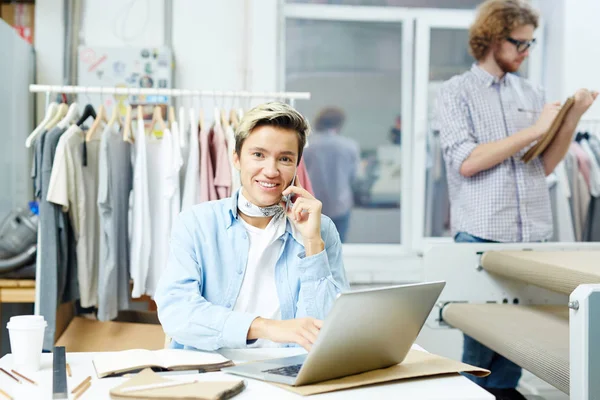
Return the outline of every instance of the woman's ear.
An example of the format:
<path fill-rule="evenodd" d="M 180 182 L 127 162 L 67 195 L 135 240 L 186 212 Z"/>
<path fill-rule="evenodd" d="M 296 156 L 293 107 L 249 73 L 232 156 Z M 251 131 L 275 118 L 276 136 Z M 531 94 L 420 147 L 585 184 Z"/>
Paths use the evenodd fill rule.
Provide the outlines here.
<path fill-rule="evenodd" d="M 239 171 L 241 170 L 240 159 L 240 158 L 237 152 L 234 150 L 232 158 L 233 164 L 235 168 Z"/>

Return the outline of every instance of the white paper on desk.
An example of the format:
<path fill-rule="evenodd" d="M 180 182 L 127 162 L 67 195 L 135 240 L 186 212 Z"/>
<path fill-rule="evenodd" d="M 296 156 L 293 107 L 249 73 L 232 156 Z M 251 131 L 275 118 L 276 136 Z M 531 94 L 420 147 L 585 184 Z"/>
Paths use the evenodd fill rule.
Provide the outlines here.
<path fill-rule="evenodd" d="M 117 352 L 108 352 L 95 354 L 92 360 L 99 378 L 113 374 L 142 369 L 148 367 L 158 367 L 166 369 L 200 369 L 209 366 L 219 366 L 223 364 L 232 364 L 228 359 L 217 353 L 187 350 L 166 349 L 158 350 L 150 350 L 136 349 Z"/>

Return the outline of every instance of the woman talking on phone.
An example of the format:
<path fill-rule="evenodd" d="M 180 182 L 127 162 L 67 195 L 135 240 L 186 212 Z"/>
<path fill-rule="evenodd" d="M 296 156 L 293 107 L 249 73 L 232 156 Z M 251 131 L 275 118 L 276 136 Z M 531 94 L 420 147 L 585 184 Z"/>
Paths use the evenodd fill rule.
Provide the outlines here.
<path fill-rule="evenodd" d="M 337 294 L 348 289 L 342 257 L 342 247 L 338 233 L 332 221 L 321 213 L 322 203 L 296 183 L 295 176 L 310 129 L 304 117 L 288 105 L 279 103 L 266 103 L 256 107 L 245 114 L 235 135 L 234 167 L 240 171 L 242 187 L 231 198 L 199 204 L 181 214 L 173 226 L 168 264 L 161 278 L 155 297 L 160 321 L 174 348 L 213 350 L 221 348 L 236 348 L 299 345 L 309 350 L 317 338 L 324 318 L 330 309 Z"/>

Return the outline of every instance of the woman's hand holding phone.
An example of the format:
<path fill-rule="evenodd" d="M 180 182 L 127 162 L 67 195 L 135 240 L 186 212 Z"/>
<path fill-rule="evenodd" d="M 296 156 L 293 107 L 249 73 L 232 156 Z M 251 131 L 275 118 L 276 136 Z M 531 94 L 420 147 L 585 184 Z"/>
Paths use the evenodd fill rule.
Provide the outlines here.
<path fill-rule="evenodd" d="M 286 214 L 301 234 L 303 238 L 306 256 L 309 256 L 317 254 L 324 250 L 324 243 L 321 236 L 321 219 L 322 203 L 297 183 L 295 183 L 284 190 L 282 195 L 289 196 L 296 199 L 289 208 L 284 201 L 282 205 L 286 209 Z"/>

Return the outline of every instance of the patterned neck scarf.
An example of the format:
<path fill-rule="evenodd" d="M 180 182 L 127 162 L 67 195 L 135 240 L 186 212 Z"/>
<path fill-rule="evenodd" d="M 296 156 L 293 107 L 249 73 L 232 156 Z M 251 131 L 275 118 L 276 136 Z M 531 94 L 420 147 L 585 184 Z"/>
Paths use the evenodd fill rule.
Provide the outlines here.
<path fill-rule="evenodd" d="M 262 217 L 266 218 L 271 217 L 279 218 L 285 215 L 283 207 L 279 204 L 277 204 L 265 207 L 259 207 L 247 200 L 243 194 L 243 189 L 239 191 L 237 205 L 239 210 L 246 215 L 252 217 Z"/>

